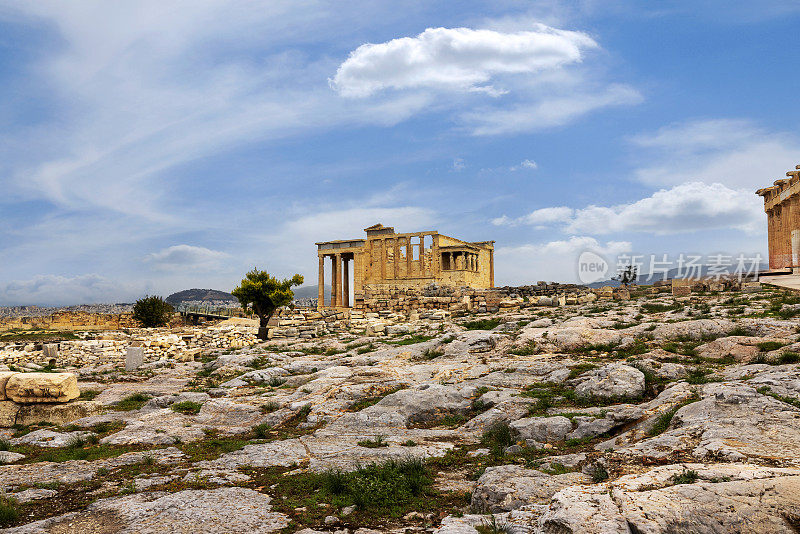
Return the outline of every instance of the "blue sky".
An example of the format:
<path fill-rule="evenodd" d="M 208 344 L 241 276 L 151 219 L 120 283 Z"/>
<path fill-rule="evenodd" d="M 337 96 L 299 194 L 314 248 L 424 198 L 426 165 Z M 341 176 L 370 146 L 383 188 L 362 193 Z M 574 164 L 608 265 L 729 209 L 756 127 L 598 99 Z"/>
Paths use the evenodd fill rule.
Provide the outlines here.
<path fill-rule="evenodd" d="M 0 2 L 0 305 L 128 301 L 145 293 L 165 294 L 194 286 L 230 290 L 253 264 L 285 277 L 297 272 L 316 284 L 315 241 L 362 236 L 364 227 L 380 222 L 404 231 L 433 229 L 468 240 L 495 240 L 497 284 L 576 279 L 576 257 L 587 249 L 603 254 L 766 253 L 766 218 L 754 189 L 770 184 L 800 162 L 800 137 L 797 133 L 800 49 L 795 34 L 800 12 L 798 1 L 732 2 L 543 1 L 387 2 L 266 1 Z"/>

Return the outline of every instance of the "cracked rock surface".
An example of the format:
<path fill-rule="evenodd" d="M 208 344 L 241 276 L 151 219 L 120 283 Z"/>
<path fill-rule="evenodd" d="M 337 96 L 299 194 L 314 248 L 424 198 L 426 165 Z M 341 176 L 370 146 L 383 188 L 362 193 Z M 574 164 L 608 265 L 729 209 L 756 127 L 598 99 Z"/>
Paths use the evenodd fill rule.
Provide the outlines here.
<path fill-rule="evenodd" d="M 132 372 L 100 353 L 64 370 L 77 374 L 83 399 L 97 407 L 61 424 L 34 423 L 3 429 L 0 456 L 0 506 L 15 510 L 1 526 L 11 533 L 289 532 L 355 534 L 422 532 L 452 533 L 503 532 L 540 534 L 796 533 L 800 525 L 800 319 L 775 312 L 796 306 L 797 297 L 774 290 L 675 297 L 652 288 L 637 288 L 629 301 L 601 301 L 557 307 L 551 299 L 507 302 L 492 314 L 431 313 L 415 321 L 393 315 L 392 323 L 360 330 L 346 325 L 320 336 L 298 327 L 298 336 L 243 344 L 254 332 L 242 330 L 235 345 L 225 345 L 219 333 L 254 327 L 225 324 L 136 332 L 140 339 L 214 339 L 216 345 L 190 348 L 192 359 L 177 350 Z"/>

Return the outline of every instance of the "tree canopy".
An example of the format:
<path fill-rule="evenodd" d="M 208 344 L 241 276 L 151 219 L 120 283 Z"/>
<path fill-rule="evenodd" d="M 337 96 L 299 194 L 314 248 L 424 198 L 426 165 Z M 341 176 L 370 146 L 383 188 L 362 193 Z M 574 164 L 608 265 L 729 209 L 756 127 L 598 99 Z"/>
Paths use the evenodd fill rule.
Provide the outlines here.
<path fill-rule="evenodd" d="M 146 327 L 157 327 L 166 325 L 170 320 L 174 311 L 173 307 L 159 296 L 146 296 L 135 303 L 133 309 L 133 318 Z"/>
<path fill-rule="evenodd" d="M 300 274 L 296 274 L 290 279 L 280 280 L 264 271 L 255 268 L 250 271 L 236 288 L 231 292 L 239 301 L 243 308 L 250 306 L 259 317 L 261 327 L 266 329 L 266 324 L 276 308 L 290 304 L 293 300 L 294 294 L 291 287 L 301 285 L 305 279 Z"/>

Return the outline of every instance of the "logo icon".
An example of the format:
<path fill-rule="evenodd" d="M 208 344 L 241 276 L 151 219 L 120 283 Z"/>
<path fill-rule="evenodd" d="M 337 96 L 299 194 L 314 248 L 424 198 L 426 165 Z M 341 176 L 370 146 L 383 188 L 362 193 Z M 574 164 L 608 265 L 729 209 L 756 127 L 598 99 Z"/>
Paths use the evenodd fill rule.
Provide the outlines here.
<path fill-rule="evenodd" d="M 591 251 L 585 251 L 578 257 L 578 277 L 581 283 L 585 284 L 589 284 L 606 279 L 609 271 L 609 264 L 603 257 Z"/>

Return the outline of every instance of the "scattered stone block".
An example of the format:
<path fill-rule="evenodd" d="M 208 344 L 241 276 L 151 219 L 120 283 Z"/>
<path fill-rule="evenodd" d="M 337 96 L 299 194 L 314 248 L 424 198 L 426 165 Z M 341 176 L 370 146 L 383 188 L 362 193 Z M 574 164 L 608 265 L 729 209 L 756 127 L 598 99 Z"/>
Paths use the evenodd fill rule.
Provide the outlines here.
<path fill-rule="evenodd" d="M 689 296 L 691 293 L 691 287 L 692 279 L 671 279 L 672 296 L 678 297 Z"/>
<path fill-rule="evenodd" d="M 139 368 L 143 364 L 144 360 L 144 347 L 135 347 L 131 346 L 133 347 L 128 347 L 126 352 L 125 367 L 126 371 L 133 371 Z"/>
<path fill-rule="evenodd" d="M 57 360 L 58 356 L 58 344 L 43 344 L 43 357 L 49 361 L 53 361 Z"/>
<path fill-rule="evenodd" d="M 763 289 L 760 282 L 744 282 L 741 287 L 741 291 L 746 293 L 759 292 Z"/>
<path fill-rule="evenodd" d="M 64 403 L 79 397 L 79 392 L 76 375 L 71 373 L 16 373 L 9 378 L 6 384 L 6 397 L 10 400 L 23 404 L 34 403 Z"/>

